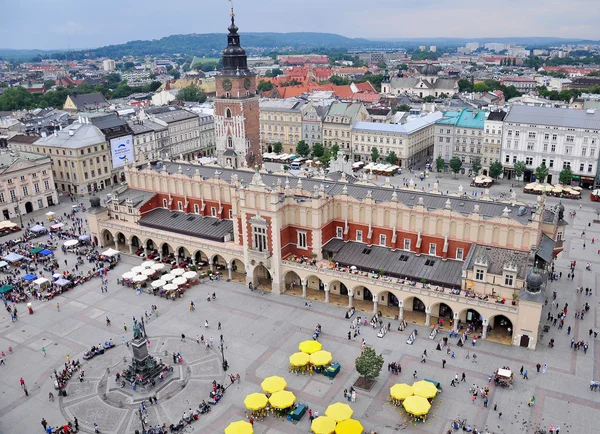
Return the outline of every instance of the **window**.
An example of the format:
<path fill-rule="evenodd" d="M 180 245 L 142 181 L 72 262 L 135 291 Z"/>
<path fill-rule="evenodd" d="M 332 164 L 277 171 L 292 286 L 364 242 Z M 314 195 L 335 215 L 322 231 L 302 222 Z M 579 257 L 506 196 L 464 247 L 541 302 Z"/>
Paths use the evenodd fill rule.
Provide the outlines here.
<path fill-rule="evenodd" d="M 429 248 L 429 254 L 432 255 L 436 256 L 436 247 L 437 247 L 435 243 L 430 243 Z"/>
<path fill-rule="evenodd" d="M 39 193 L 40 191 L 39 184 L 37 183 L 34 184 L 34 189 L 35 193 Z"/>
<path fill-rule="evenodd" d="M 549 162 L 549 166 L 547 167 L 552 168 L 554 167 L 554 160 L 550 159 Z"/>
<path fill-rule="evenodd" d="M 526 157 L 526 162 L 525 160 L 526 165 L 532 165 L 533 163 L 533 158 L 531 157 Z"/>
<path fill-rule="evenodd" d="M 461 248 L 457 248 L 456 253 L 456 259 L 461 260 L 463 260 L 464 252 L 465 251 Z"/>
<path fill-rule="evenodd" d="M 387 245 L 386 244 L 386 235 L 382 234 L 380 236 L 379 244 L 383 246 Z"/>
<path fill-rule="evenodd" d="M 587 148 L 585 147 L 583 147 L 581 153 L 581 155 L 585 157 L 587 153 Z"/>
<path fill-rule="evenodd" d="M 506 274 L 505 277 L 504 285 L 506 286 L 510 286 L 512 287 L 514 283 L 514 276 L 510 274 Z"/>
<path fill-rule="evenodd" d="M 361 242 L 363 241 L 362 234 L 362 230 L 357 230 L 356 233 L 356 240 L 357 242 Z"/>
<path fill-rule="evenodd" d="M 544 135 L 544 140 L 549 140 L 549 135 L 550 134 L 546 133 Z"/>
<path fill-rule="evenodd" d="M 50 188 L 49 183 L 49 181 L 45 180 L 44 182 L 44 186 L 45 190 L 48 190 Z"/>
<path fill-rule="evenodd" d="M 28 188 L 27 186 L 23 186 L 22 188 L 23 192 L 23 196 L 28 196 Z"/>
<path fill-rule="evenodd" d="M 590 151 L 590 157 L 594 157 L 595 155 L 595 148 L 591 148 Z"/>
<path fill-rule="evenodd" d="M 336 229 L 336 237 L 339 238 L 343 238 L 343 228 L 339 226 L 337 226 Z"/>
<path fill-rule="evenodd" d="M 163 199 L 163 208 L 168 208 L 168 204 L 167 199 Z"/>
<path fill-rule="evenodd" d="M 545 143 L 543 145 L 543 152 L 547 152 L 548 150 L 548 145 L 549 144 Z"/>
<path fill-rule="evenodd" d="M 21 181 L 25 181 L 25 176 L 23 175 L 21 175 L 20 178 Z"/>
<path fill-rule="evenodd" d="M 484 280 L 484 270 L 482 269 L 476 269 L 475 272 L 475 280 L 482 281 Z"/>
<path fill-rule="evenodd" d="M 230 135 L 227 139 L 227 142 L 228 148 L 233 148 L 233 140 L 231 136 Z"/>
<path fill-rule="evenodd" d="M 230 208 L 228 215 L 229 217 L 227 218 L 232 219 L 233 219 L 233 212 Z"/>
<path fill-rule="evenodd" d="M 404 239 L 404 250 L 410 251 L 411 247 L 411 240 L 409 239 Z"/>
<path fill-rule="evenodd" d="M 565 149 L 565 154 L 572 154 L 573 152 L 573 147 L 571 146 L 566 146 Z"/>
<path fill-rule="evenodd" d="M 584 163 L 580 163 L 580 167 L 579 171 L 581 172 L 584 171 Z"/>
<path fill-rule="evenodd" d="M 556 141 L 557 139 L 557 134 L 553 134 L 552 137 L 552 141 Z"/>
<path fill-rule="evenodd" d="M 267 251 L 266 227 L 258 226 L 252 226 L 253 242 L 253 249 L 263 252 Z"/>
<path fill-rule="evenodd" d="M 571 164 L 570 161 L 564 161 L 563 164 L 563 169 L 567 168 L 568 166 L 570 169 Z"/>
<path fill-rule="evenodd" d="M 226 110 L 226 118 L 230 118 L 232 117 L 232 113 L 230 109 L 228 107 Z"/>
<path fill-rule="evenodd" d="M 178 209 L 179 211 L 183 211 L 183 205 L 181 201 L 178 201 Z"/>
<path fill-rule="evenodd" d="M 566 138 L 566 142 L 569 143 L 573 143 L 574 141 L 574 136 L 570 135 L 567 135 Z"/>
<path fill-rule="evenodd" d="M 551 146 L 551 152 L 554 152 L 552 153 L 556 152 L 556 146 L 557 145 L 553 144 Z"/>
<path fill-rule="evenodd" d="M 297 247 L 299 248 L 306 249 L 307 247 L 307 236 L 306 232 L 297 232 Z"/>
<path fill-rule="evenodd" d="M 212 217 L 216 217 L 217 216 L 216 207 L 211 207 L 211 215 Z"/>
<path fill-rule="evenodd" d="M 2 193 L 0 193 L 0 203 L 4 203 L 5 201 L 4 194 Z"/>
<path fill-rule="evenodd" d="M 14 189 L 10 190 L 9 192 L 11 200 L 11 201 L 15 201 L 16 199 L 16 194 Z"/>
<path fill-rule="evenodd" d="M 593 164 L 588 164 L 588 172 L 592 172 L 593 170 Z"/>
<path fill-rule="evenodd" d="M 537 138 L 536 137 L 536 133 L 534 132 L 528 132 L 528 138 L 533 139 Z"/>

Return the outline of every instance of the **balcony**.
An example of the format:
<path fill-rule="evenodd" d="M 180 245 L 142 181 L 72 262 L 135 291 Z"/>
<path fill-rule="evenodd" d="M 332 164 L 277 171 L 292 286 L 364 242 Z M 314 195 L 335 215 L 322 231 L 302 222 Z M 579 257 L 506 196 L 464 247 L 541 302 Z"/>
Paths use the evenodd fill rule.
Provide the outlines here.
<path fill-rule="evenodd" d="M 386 276 L 374 275 L 370 272 L 366 276 L 345 271 L 341 271 L 316 265 L 315 266 L 304 263 L 299 263 L 282 259 L 282 266 L 313 273 L 317 276 L 322 275 L 353 281 L 368 287 L 377 286 L 386 289 L 392 289 L 436 298 L 443 302 L 443 300 L 453 301 L 471 306 L 478 306 L 514 314 L 518 314 L 518 307 L 508 304 L 496 303 L 493 296 L 489 296 L 488 301 L 479 299 L 478 297 L 467 297 L 464 290 L 460 290 L 460 294 L 454 294 L 452 289 L 412 281 L 393 278 Z"/>
<path fill-rule="evenodd" d="M 261 251 L 253 249 L 247 249 L 248 253 L 249 260 L 252 264 L 252 260 L 253 262 L 258 263 L 262 262 L 266 268 L 271 268 L 271 260 L 272 254 L 268 251 Z"/>

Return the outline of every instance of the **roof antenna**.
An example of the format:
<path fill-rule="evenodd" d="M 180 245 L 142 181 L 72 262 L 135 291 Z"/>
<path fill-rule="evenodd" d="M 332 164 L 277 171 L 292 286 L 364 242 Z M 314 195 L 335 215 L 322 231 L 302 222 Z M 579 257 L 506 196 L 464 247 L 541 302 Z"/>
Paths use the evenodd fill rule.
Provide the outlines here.
<path fill-rule="evenodd" d="M 233 0 L 229 0 L 231 7 L 231 15 L 232 23 L 234 22 L 235 12 L 234 14 L 234 9 Z"/>

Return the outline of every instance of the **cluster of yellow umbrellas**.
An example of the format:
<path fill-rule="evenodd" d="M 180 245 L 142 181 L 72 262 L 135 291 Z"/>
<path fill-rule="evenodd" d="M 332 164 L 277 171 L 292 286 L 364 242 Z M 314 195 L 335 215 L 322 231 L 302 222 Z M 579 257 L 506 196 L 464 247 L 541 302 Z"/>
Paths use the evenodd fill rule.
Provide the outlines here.
<path fill-rule="evenodd" d="M 402 404 L 407 413 L 411 414 L 415 416 L 422 416 L 427 415 L 430 410 L 431 405 L 427 399 L 423 397 L 414 395 L 408 397 L 404 400 Z"/>
<path fill-rule="evenodd" d="M 224 433 L 227 434 L 252 434 L 254 433 L 252 424 L 248 422 L 240 420 L 241 421 L 232 422 L 225 428 Z"/>
<path fill-rule="evenodd" d="M 309 363 L 315 366 L 325 366 L 332 362 L 332 355 L 330 352 L 322 350 L 322 345 L 320 342 L 313 340 L 308 340 L 300 343 L 298 348 L 300 352 L 295 353 L 290 356 L 289 361 L 291 366 L 304 366 Z"/>
<path fill-rule="evenodd" d="M 432 382 L 422 380 L 416 382 L 411 386 L 404 383 L 396 384 L 390 388 L 390 393 L 391 397 L 402 402 L 402 404 L 406 411 L 411 414 L 417 416 L 421 416 L 425 415 L 429 412 L 431 405 L 428 400 L 434 398 L 438 392 L 437 388 Z"/>
<path fill-rule="evenodd" d="M 325 415 L 314 419 L 311 424 L 311 429 L 314 434 L 331 434 L 335 432 L 337 434 L 361 434 L 364 428 L 358 420 L 351 419 L 353 412 L 352 408 L 346 404 L 337 402 L 331 405 L 325 410 Z"/>
<path fill-rule="evenodd" d="M 307 340 L 300 343 L 298 349 L 302 352 L 310 355 L 318 351 L 322 350 L 322 344 L 319 342 L 315 340 Z"/>

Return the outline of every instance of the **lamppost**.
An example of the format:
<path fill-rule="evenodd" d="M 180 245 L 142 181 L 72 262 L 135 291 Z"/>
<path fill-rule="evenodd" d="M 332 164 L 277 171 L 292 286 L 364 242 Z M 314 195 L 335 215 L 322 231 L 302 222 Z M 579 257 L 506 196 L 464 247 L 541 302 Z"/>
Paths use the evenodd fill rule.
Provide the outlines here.
<path fill-rule="evenodd" d="M 142 434 L 146 434 L 147 433 L 146 428 L 146 423 L 144 419 L 143 414 L 141 407 L 136 411 L 136 412 L 140 419 L 141 424 L 142 428 Z M 139 434 L 139 432 L 140 431 L 136 430 L 136 434 Z"/>
<path fill-rule="evenodd" d="M 228 363 L 224 356 L 224 340 L 222 339 L 219 347 L 221 351 L 222 359 L 222 366 L 225 372 L 226 371 L 228 370 Z"/>

